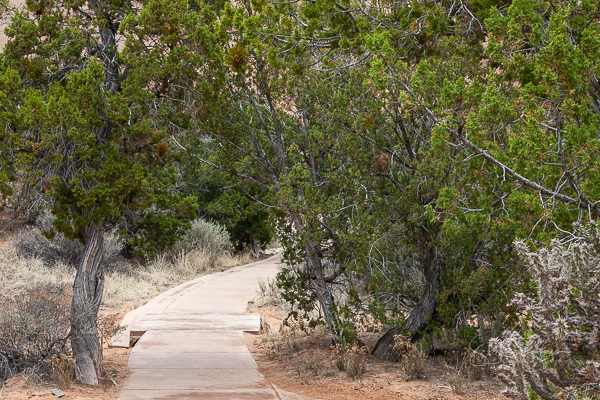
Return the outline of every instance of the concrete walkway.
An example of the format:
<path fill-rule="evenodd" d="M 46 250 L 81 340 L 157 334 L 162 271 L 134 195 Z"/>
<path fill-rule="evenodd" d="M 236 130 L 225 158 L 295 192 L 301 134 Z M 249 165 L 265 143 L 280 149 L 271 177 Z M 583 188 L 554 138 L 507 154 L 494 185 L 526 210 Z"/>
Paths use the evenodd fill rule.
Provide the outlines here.
<path fill-rule="evenodd" d="M 128 328 L 120 337 L 112 338 L 111 347 L 127 347 L 137 341 L 130 354 L 129 363 L 132 374 L 126 381 L 119 399 L 125 400 L 192 399 L 266 400 L 291 399 L 308 399 L 265 384 L 256 363 L 244 343 L 244 332 L 258 332 L 260 328 L 260 315 L 245 313 L 247 302 L 253 298 L 258 288 L 258 281 L 275 277 L 277 270 L 278 255 L 267 259 L 219 273 L 204 276 L 183 284 L 160 295 L 141 307 L 128 313 L 121 324 Z"/>

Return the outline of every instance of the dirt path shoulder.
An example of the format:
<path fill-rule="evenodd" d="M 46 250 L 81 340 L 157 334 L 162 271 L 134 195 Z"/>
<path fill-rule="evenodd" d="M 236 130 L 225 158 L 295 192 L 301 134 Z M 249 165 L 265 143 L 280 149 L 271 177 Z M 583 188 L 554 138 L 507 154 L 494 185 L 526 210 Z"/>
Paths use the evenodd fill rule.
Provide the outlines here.
<path fill-rule="evenodd" d="M 358 359 L 355 365 L 362 363 L 365 372 L 348 371 L 348 354 L 342 355 L 332 347 L 330 339 L 324 331 L 311 333 L 293 332 L 286 328 L 281 328 L 281 313 L 274 307 L 261 307 L 263 331 L 260 335 L 246 334 L 246 343 L 258 365 L 267 382 L 287 391 L 323 400 L 377 399 L 446 400 L 507 400 L 501 393 L 503 387 L 489 375 L 482 375 L 468 380 L 468 371 L 458 371 L 455 361 L 449 358 L 425 358 L 421 367 L 424 371 L 421 379 L 409 379 L 406 365 L 378 360 L 363 352 L 357 352 L 354 356 Z M 373 345 L 378 334 L 362 334 L 362 340 L 368 345 Z M 346 360 L 346 371 L 339 370 Z"/>

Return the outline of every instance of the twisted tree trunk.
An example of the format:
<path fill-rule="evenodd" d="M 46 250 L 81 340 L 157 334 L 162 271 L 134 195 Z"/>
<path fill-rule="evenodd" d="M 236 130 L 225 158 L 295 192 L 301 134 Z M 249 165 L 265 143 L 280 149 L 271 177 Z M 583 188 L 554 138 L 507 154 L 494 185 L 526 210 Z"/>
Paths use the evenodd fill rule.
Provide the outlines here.
<path fill-rule="evenodd" d="M 250 252 L 253 258 L 259 258 L 260 254 L 260 243 L 258 239 L 252 238 L 251 239 L 249 244 Z"/>
<path fill-rule="evenodd" d="M 424 249 L 423 263 L 425 284 L 422 296 L 410 313 L 405 323 L 403 331 L 393 328 L 389 329 L 377 342 L 373 349 L 371 350 L 371 354 L 377 358 L 393 361 L 397 361 L 399 357 L 398 352 L 394 349 L 395 343 L 394 336 L 407 332 L 415 339 L 420 331 L 426 327 L 428 321 L 434 314 L 436 307 L 436 302 L 435 298 L 440 284 L 445 265 L 442 255 L 435 246 Z"/>
<path fill-rule="evenodd" d="M 98 333 L 97 316 L 104 289 L 103 240 L 103 231 L 101 223 L 97 225 L 89 222 L 84 233 L 85 248 L 84 253 L 77 266 L 77 271 L 73 287 L 73 296 L 71 308 L 71 341 L 76 367 L 76 374 L 78 379 L 85 384 L 97 385 L 102 372 L 102 348 Z"/>
<path fill-rule="evenodd" d="M 306 260 L 308 283 L 309 288 L 317 298 L 321 306 L 324 318 L 331 335 L 332 343 L 335 344 L 339 342 L 339 336 L 334 324 L 335 314 L 335 305 L 333 295 L 325 279 L 320 251 L 309 245 L 306 248 Z"/>

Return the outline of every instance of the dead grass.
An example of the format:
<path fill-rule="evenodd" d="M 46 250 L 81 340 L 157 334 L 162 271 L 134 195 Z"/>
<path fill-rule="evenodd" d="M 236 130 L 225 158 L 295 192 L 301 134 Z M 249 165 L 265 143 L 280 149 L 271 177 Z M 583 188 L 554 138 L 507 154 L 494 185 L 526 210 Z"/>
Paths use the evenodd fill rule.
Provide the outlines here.
<path fill-rule="evenodd" d="M 51 286 L 60 287 L 71 286 L 73 281 L 75 271 L 67 265 L 61 263 L 57 263 L 51 266 L 44 264 L 42 260 L 21 257 L 10 239 L 0 244 L 0 297 L 7 297 L 22 293 L 30 288 L 35 287 Z"/>
<path fill-rule="evenodd" d="M 407 380 L 417 380 L 426 378 L 426 374 L 428 366 L 427 358 L 424 351 L 419 344 L 412 343 L 409 337 L 398 335 L 394 336 L 395 344 L 394 348 L 400 355 L 400 364 Z"/>
<path fill-rule="evenodd" d="M 136 308 L 144 304 L 150 299 L 174 286 L 203 275 L 221 271 L 254 261 L 248 253 L 234 256 L 228 254 L 219 256 L 212 262 L 210 257 L 204 254 L 202 249 L 188 253 L 181 253 L 173 257 L 167 254 L 160 255 L 145 266 L 138 265 L 134 267 L 127 273 L 115 271 L 106 274 L 106 290 L 104 298 L 105 307 L 116 308 Z"/>
<path fill-rule="evenodd" d="M 127 271 L 120 270 L 108 272 L 106 278 L 104 301 L 104 306 L 110 308 L 128 308 L 132 309 L 142 305 L 150 299 L 170 288 L 196 277 L 223 270 L 254 261 L 249 254 L 236 255 L 220 255 L 212 263 L 201 250 L 177 255 L 161 255 L 145 266 L 137 264 L 131 265 Z M 9 237 L 5 242 L 0 243 L 0 297 L 13 296 L 18 293 L 22 293 L 32 287 L 68 287 L 72 285 L 75 273 L 74 268 L 61 262 L 49 265 L 37 258 L 25 258 L 20 255 Z"/>

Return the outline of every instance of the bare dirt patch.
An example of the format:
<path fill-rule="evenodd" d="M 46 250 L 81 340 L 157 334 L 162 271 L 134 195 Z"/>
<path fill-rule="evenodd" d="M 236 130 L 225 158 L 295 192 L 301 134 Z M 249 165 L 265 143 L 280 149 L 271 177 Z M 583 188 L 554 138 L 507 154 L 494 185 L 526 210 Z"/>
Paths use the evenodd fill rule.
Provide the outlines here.
<path fill-rule="evenodd" d="M 267 382 L 289 392 L 324 400 L 361 399 L 401 399 L 455 400 L 472 399 L 485 400 L 506 399 L 501 393 L 503 387 L 489 375 L 483 376 L 478 379 L 468 379 L 466 371 L 459 371 L 460 367 L 452 357 L 426 358 L 425 378 L 421 380 L 408 380 L 406 367 L 401 364 L 378 360 L 364 353 L 365 372 L 359 376 L 352 377 L 345 371 L 339 370 L 339 354 L 332 345 L 328 335 L 322 330 L 317 330 L 311 333 L 295 332 L 286 327 L 281 327 L 281 320 L 284 316 L 280 311 L 272 306 L 251 310 L 260 312 L 264 331 L 259 335 L 246 334 L 246 342 Z M 378 335 L 365 333 L 360 336 L 367 346 L 372 346 Z"/>

